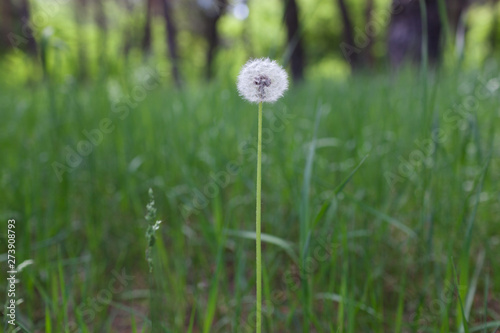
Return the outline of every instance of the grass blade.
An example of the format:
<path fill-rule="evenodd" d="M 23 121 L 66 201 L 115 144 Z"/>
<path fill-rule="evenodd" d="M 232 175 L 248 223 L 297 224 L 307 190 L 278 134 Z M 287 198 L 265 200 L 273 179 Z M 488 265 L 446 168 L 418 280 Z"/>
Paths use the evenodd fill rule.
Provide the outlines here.
<path fill-rule="evenodd" d="M 404 224 L 398 220 L 366 204 L 350 195 L 346 195 L 345 197 L 359 205 L 362 209 L 388 223 L 394 227 L 405 233 L 410 237 L 413 238 L 417 237 L 417 234 L 409 227 Z"/>
<path fill-rule="evenodd" d="M 458 280 L 458 276 L 457 274 L 455 265 L 452 257 L 453 270 L 453 274 L 455 279 L 455 283 L 456 291 L 458 299 L 461 312 L 462 319 L 461 332 L 462 330 L 466 333 L 469 333 L 468 325 L 461 296 L 460 296 Z"/>
<path fill-rule="evenodd" d="M 295 252 L 293 243 L 272 235 L 262 233 L 261 238 L 262 242 L 264 242 L 275 245 L 283 249 L 290 257 L 297 264 L 299 260 L 297 255 Z M 224 231 L 226 235 L 236 237 L 252 240 L 256 240 L 256 233 L 252 231 L 235 230 L 231 230 L 225 229 Z"/>

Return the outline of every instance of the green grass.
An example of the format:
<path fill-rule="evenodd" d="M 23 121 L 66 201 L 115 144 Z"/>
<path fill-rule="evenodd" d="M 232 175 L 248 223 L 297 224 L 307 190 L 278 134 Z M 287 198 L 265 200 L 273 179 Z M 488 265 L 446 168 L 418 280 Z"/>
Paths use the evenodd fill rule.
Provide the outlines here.
<path fill-rule="evenodd" d="M 4 83 L 0 90 L 1 211 L 1 253 L 6 253 L 6 219 L 16 218 L 16 264 L 31 259 L 35 262 L 18 273 L 17 296 L 24 300 L 17 308 L 18 325 L 27 332 L 63 332 L 69 327 L 88 332 L 160 332 L 253 332 L 255 323 L 255 197 L 257 110 L 237 96 L 234 82 L 228 79 L 175 91 L 162 81 L 159 85 L 144 83 L 130 72 L 117 79 L 84 84 L 73 82 L 10 86 Z M 478 77 L 496 87 L 498 67 L 480 73 L 433 73 L 424 86 L 416 73 L 361 75 L 342 82 L 326 81 L 307 82 L 290 90 L 279 102 L 264 108 L 262 196 L 263 294 L 263 332 L 491 332 L 500 325 L 500 277 L 499 273 L 500 186 L 498 90 L 486 98 Z M 154 189 L 157 219 L 162 220 L 152 254 L 155 268 L 151 277 L 145 256 L 147 223 L 145 219 L 149 188 Z M 85 134 L 101 127 L 108 131 L 91 146 L 92 151 L 58 177 L 52 163 L 66 164 L 67 147 L 76 151 Z M 0 280 L 0 296 L 4 299 L 5 279 Z M 2 271 L 6 271 L 6 255 L 1 254 Z M 462 107 L 474 102 L 470 112 Z M 130 107 L 123 101 L 130 94 Z M 432 143 L 432 133 L 441 135 Z"/>

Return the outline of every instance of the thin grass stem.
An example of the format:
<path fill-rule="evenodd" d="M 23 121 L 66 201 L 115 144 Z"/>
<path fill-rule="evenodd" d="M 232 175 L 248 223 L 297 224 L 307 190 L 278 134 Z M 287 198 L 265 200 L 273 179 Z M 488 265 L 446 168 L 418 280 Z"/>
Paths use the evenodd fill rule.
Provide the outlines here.
<path fill-rule="evenodd" d="M 261 310 L 262 302 L 262 290 L 261 249 L 261 179 L 262 141 L 262 102 L 259 103 L 258 118 L 258 157 L 257 164 L 256 199 L 256 284 L 257 288 L 256 303 L 256 332 L 260 333 L 262 324 L 262 314 Z"/>

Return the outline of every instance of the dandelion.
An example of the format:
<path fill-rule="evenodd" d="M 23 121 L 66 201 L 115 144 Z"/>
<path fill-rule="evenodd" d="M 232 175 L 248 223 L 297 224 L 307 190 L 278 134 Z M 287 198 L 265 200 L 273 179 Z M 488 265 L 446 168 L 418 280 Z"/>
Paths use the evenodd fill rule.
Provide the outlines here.
<path fill-rule="evenodd" d="M 262 143 L 262 102 L 268 102 L 273 103 L 283 96 L 288 87 L 288 79 L 287 74 L 283 68 L 274 61 L 267 58 L 249 60 L 243 67 L 238 77 L 237 86 L 240 96 L 253 103 L 258 103 L 258 141 L 256 195 L 256 332 L 260 333 L 262 324 L 262 313 L 261 309 L 262 303 L 262 278 L 261 241 L 261 177 Z"/>
<path fill-rule="evenodd" d="M 237 87 L 240 95 L 245 99 L 253 103 L 268 102 L 273 103 L 283 96 L 288 87 L 288 76 L 284 69 L 274 61 L 267 58 L 263 58 L 261 59 L 254 59 L 247 62 L 243 67 L 238 77 Z"/>

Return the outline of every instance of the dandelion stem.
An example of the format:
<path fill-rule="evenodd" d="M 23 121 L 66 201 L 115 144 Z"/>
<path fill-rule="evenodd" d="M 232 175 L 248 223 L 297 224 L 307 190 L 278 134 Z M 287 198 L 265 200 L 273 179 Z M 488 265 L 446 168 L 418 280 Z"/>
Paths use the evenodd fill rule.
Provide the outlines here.
<path fill-rule="evenodd" d="M 262 319 L 262 313 L 261 309 L 262 303 L 262 290 L 261 251 L 261 177 L 262 143 L 262 102 L 259 103 L 258 120 L 258 157 L 257 164 L 256 199 L 256 286 L 257 290 L 256 301 L 256 332 L 261 333 Z"/>

